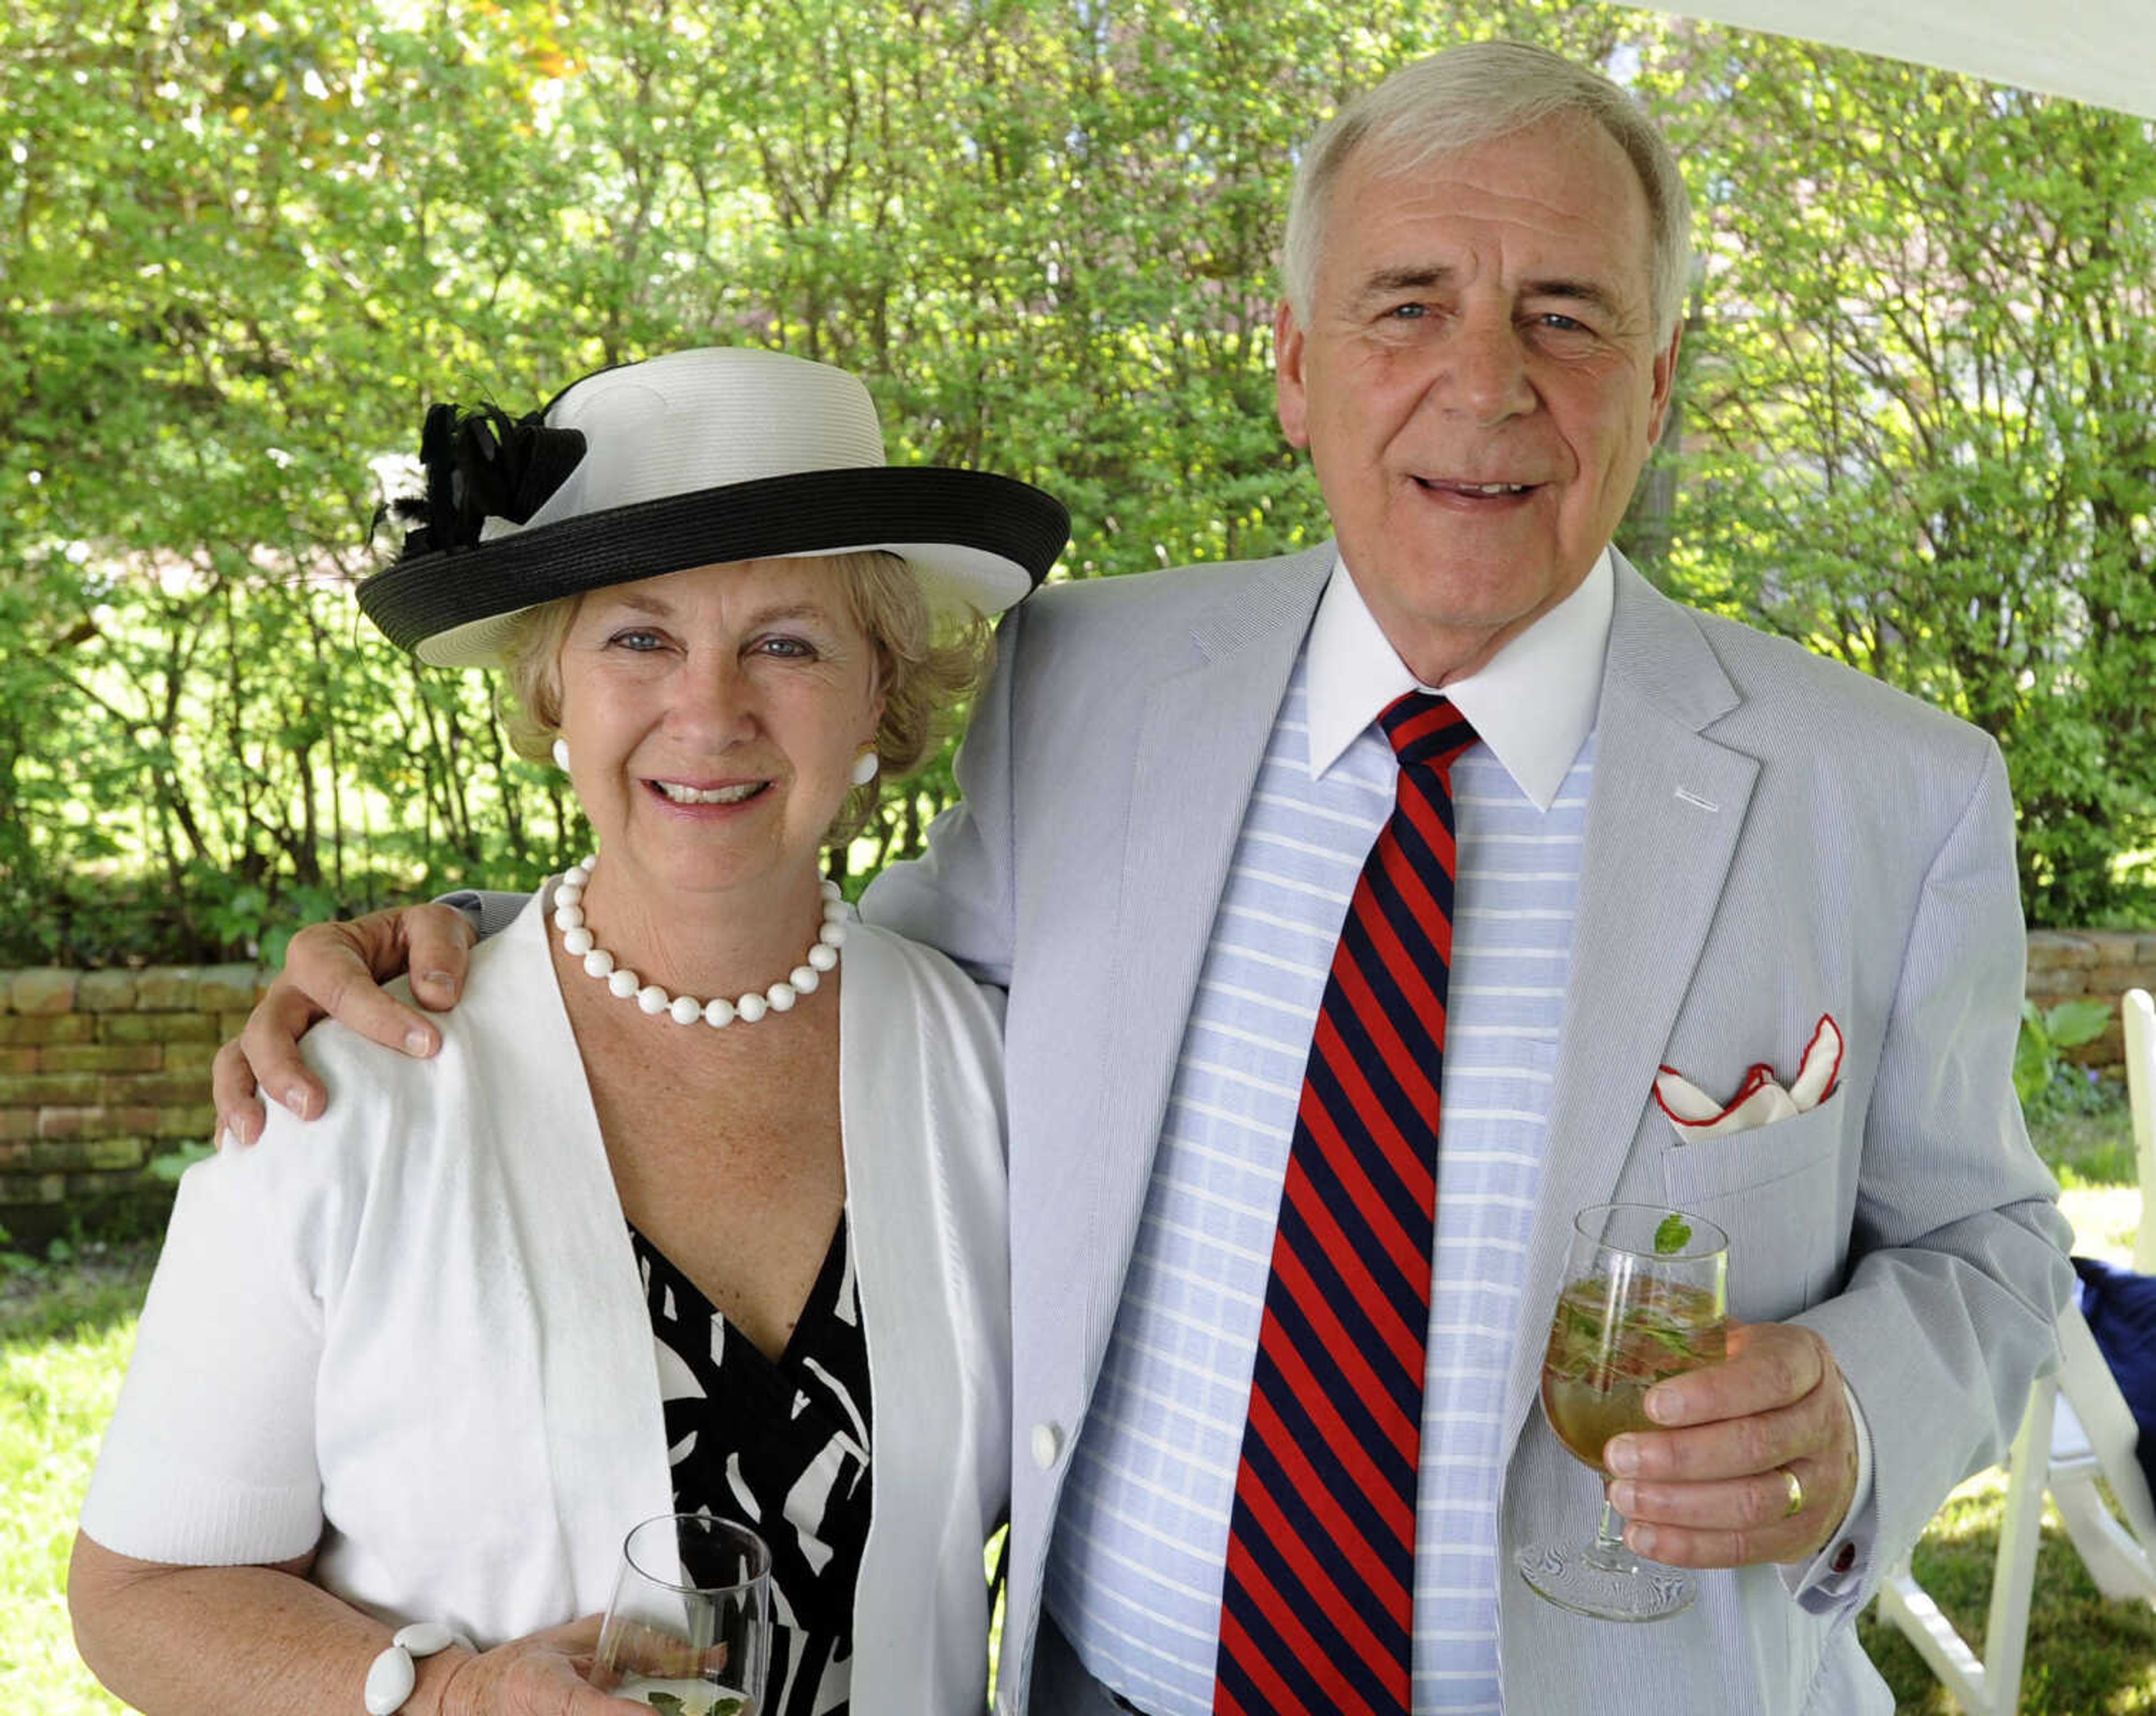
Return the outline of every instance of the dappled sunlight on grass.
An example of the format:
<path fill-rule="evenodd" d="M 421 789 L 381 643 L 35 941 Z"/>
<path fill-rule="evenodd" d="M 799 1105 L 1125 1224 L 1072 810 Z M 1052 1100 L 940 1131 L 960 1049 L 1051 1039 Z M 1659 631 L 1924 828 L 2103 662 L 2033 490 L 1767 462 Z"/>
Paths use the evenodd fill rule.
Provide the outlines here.
<path fill-rule="evenodd" d="M 85 1295 L 57 1291 L 10 1306 L 9 1321 L 0 1324 L 0 1486 L 10 1500 L 0 1519 L 0 1591 L 5 1591 L 11 1623 L 0 1637 L 0 1709 L 38 1713 L 38 1716 L 105 1716 L 122 1708 L 95 1684 L 76 1656 L 64 1597 L 65 1572 L 76 1518 L 105 1423 L 111 1410 L 134 1337 L 133 1307 L 146 1280 L 146 1273 L 111 1275 Z"/>
<path fill-rule="evenodd" d="M 2075 1252 L 2123 1266 L 2132 1266 L 2133 1246 L 2142 1216 L 2140 1193 L 2136 1186 L 2071 1187 L 2062 1191 L 2060 1207 L 2075 1229 Z"/>
<path fill-rule="evenodd" d="M 1959 1485 L 1933 1520 L 1926 1540 L 1943 1544 L 1964 1545 L 1980 1535 L 1988 1545 L 1995 1547 L 1998 1509 L 2003 1505 L 2005 1490 L 2005 1476 L 2002 1468 L 1993 1468 Z"/>
<path fill-rule="evenodd" d="M 2156 1611 L 2146 1604 L 2108 1601 L 2095 1589 L 2053 1511 L 2047 1508 L 2038 1555 L 2020 1707 L 2022 1716 L 2148 1716 L 2156 1711 Z M 1974 1650 L 1982 1654 L 2004 1482 L 1997 1474 L 1987 1474 L 1958 1489 L 1918 1546 L 1912 1564 L 1917 1578 Z M 1943 1716 L 1958 1709 L 1907 1640 L 1867 1613 L 1858 1623 L 1860 1639 L 1896 1695 L 1897 1716 Z"/>

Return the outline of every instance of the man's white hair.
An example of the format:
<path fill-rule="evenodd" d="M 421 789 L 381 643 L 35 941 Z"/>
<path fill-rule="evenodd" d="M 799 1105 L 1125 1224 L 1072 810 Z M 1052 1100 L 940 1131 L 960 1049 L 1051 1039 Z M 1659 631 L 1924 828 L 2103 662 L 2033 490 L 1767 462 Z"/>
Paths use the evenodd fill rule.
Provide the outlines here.
<path fill-rule="evenodd" d="M 1458 46 L 1409 64 L 1346 104 L 1313 137 L 1296 168 L 1281 259 L 1285 290 L 1297 323 L 1309 326 L 1331 193 L 1351 157 L 1364 153 L 1383 177 L 1407 176 L 1430 162 L 1555 117 L 1574 114 L 1596 123 L 1623 148 L 1645 192 L 1649 216 L 1650 285 L 1658 344 L 1668 342 L 1681 315 L 1690 275 L 1691 204 L 1675 157 L 1661 135 L 1630 95 L 1602 75 L 1538 47 L 1501 40 Z"/>

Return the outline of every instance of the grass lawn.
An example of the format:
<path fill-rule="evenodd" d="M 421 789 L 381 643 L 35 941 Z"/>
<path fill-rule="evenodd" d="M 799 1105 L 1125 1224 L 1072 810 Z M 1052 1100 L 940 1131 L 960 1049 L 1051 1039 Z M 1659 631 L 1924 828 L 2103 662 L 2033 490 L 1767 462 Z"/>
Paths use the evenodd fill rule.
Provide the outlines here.
<path fill-rule="evenodd" d="M 0 1518 L 0 1593 L 8 1624 L 0 1630 L 0 1709 L 47 1716 L 100 1716 L 124 1708 L 96 1685 L 75 1655 L 63 1595 L 74 1524 L 105 1422 L 110 1414 L 133 1338 L 135 1320 L 155 1256 L 154 1242 L 91 1249 L 65 1264 L 48 1264 L 33 1272 L 0 1277 L 0 1492 L 8 1498 Z"/>
<path fill-rule="evenodd" d="M 75 1658 L 62 1594 L 74 1520 L 102 1426 L 112 1406 L 156 1248 L 140 1242 L 101 1248 L 0 1278 L 0 1490 L 8 1499 L 0 1525 L 0 1593 L 8 1624 L 0 1630 L 0 1710 L 49 1716 L 105 1716 L 123 1708 L 100 1690 Z M 2030 1716 L 2156 1716 L 2156 1609 L 2102 1600 L 2055 1518 L 2047 1514 L 2036 1577 L 2021 1709 Z M 2046 1124 L 2038 1143 L 2066 1186 L 2063 1205 L 2076 1229 L 2078 1251 L 2126 1263 L 2141 1214 L 2123 1106 L 2113 1104 Z M 2002 1473 L 1983 1473 L 1955 1492 L 1916 1552 L 1917 1575 L 1979 1652 L 2004 1487 Z M 1900 1634 L 1865 1618 L 1859 1633 L 1908 1716 L 1946 1716 L 1956 1708 Z"/>
<path fill-rule="evenodd" d="M 2109 1602 L 2098 1593 L 2047 1503 L 2032 1600 L 2020 1708 L 2025 1716 L 2128 1716 L 2128 1713 L 2156 1713 L 2156 1610 L 2139 1604 Z M 1958 1487 L 1928 1529 L 1912 1558 L 1915 1575 L 1980 1656 L 2005 1487 L 2004 1472 L 1994 1468 Z M 2128 1266 L 2141 1211 L 2138 1186 L 2070 1184 L 2062 1194 L 2062 1207 L 2075 1226 L 2076 1252 Z M 1959 1708 L 1932 1676 L 1912 1644 L 1869 1611 L 1858 1622 L 1859 1637 L 1896 1694 L 1901 1716 L 1948 1716 Z M 2053 1139 L 2041 1139 L 2049 1159 Z M 2068 1161 L 2062 1177 L 2075 1179 Z"/>

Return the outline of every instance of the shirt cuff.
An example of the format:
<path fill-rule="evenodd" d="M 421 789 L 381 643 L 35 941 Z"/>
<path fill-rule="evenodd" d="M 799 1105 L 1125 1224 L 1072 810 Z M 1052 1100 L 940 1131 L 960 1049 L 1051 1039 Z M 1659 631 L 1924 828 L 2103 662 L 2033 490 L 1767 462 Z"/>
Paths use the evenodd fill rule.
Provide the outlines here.
<path fill-rule="evenodd" d="M 1867 1423 L 1856 1397 L 1845 1378 L 1842 1385 L 1856 1446 L 1857 1467 L 1854 1493 L 1840 1528 L 1807 1565 L 1783 1564 L 1779 1570 L 1785 1588 L 1809 1613 L 1827 1613 L 1863 1588 L 1877 1533 L 1877 1517 L 1872 1493 L 1873 1458 Z"/>
<path fill-rule="evenodd" d="M 451 907 L 463 915 L 482 941 L 509 927 L 521 912 L 529 896 L 462 888 L 438 897 L 434 902 Z"/>

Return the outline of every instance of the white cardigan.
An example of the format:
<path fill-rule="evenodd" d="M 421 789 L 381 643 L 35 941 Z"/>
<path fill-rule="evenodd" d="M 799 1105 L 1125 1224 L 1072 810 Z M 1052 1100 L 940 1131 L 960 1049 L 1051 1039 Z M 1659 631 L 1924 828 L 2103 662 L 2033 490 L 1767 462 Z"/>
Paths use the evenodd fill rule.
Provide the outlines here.
<path fill-rule="evenodd" d="M 199 1164 L 185 1175 L 126 1383 L 84 1508 L 83 1529 L 107 1549 L 145 1560 L 205 1565 L 275 1562 L 320 1545 L 314 1580 L 385 1621 L 439 1617 L 487 1646 L 604 1608 L 628 1527 L 672 1505 L 652 1331 L 579 1057 L 551 965 L 541 896 L 508 931 L 480 945 L 439 1058 L 417 1062 L 327 1026 L 306 1042 L 335 1098 L 326 1121 L 305 1128 L 275 1107 L 263 1142 Z M 872 1518 L 856 1588 L 852 1706 L 859 1716 L 982 1709 L 988 1626 L 981 1554 L 1008 1498 L 1009 1333 L 998 1023 L 988 999 L 938 953 L 860 923 L 847 940 L 840 1002 L 840 1081 L 850 1226 L 867 1338 L 873 1417 Z"/>

